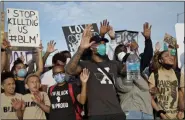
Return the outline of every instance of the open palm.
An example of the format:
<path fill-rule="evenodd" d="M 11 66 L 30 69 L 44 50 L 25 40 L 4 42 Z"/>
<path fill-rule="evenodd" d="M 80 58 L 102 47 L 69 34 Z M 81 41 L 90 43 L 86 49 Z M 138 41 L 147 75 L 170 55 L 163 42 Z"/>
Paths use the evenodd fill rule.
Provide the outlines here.
<path fill-rule="evenodd" d="M 147 39 L 149 39 L 151 36 L 151 27 L 153 26 L 148 24 L 150 23 L 146 22 L 143 26 L 143 30 L 142 35 Z"/>
<path fill-rule="evenodd" d="M 85 49 L 89 48 L 94 42 L 91 42 L 90 44 L 90 40 L 92 36 L 92 31 L 91 33 L 92 27 L 92 25 L 87 25 L 84 30 L 82 35 L 82 39 L 80 44 L 80 48 Z"/>
<path fill-rule="evenodd" d="M 103 20 L 103 22 L 100 22 L 100 35 L 103 36 L 109 31 L 109 22 L 107 20 Z"/>
<path fill-rule="evenodd" d="M 55 49 L 56 41 L 55 43 L 53 39 L 52 41 L 50 41 L 47 45 L 47 51 L 46 52 L 52 53 L 56 51 L 58 49 Z"/>
<path fill-rule="evenodd" d="M 88 81 L 90 73 L 88 69 L 84 68 L 80 75 L 80 79 L 82 83 L 86 83 Z"/>
<path fill-rule="evenodd" d="M 12 105 L 15 110 L 20 110 L 22 107 L 22 101 L 16 98 L 12 99 Z"/>

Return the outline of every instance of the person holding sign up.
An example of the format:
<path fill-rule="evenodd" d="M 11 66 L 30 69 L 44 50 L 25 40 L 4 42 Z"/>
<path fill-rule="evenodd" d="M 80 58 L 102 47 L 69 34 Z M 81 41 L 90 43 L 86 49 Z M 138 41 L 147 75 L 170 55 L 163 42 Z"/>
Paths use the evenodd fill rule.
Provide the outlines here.
<path fill-rule="evenodd" d="M 25 88 L 25 84 L 24 81 L 26 77 L 28 74 L 27 75 L 27 70 L 25 65 L 22 60 L 18 59 L 14 62 L 14 64 L 11 70 L 11 71 L 14 75 L 15 76 L 16 90 L 14 90 L 18 93 L 20 93 L 24 95 L 25 94 L 28 92 Z M 40 45 L 40 47 L 36 48 L 38 60 L 37 63 L 38 67 L 37 65 L 38 68 L 35 74 L 39 76 L 40 76 L 43 70 L 43 66 L 42 55 L 42 45 Z"/>

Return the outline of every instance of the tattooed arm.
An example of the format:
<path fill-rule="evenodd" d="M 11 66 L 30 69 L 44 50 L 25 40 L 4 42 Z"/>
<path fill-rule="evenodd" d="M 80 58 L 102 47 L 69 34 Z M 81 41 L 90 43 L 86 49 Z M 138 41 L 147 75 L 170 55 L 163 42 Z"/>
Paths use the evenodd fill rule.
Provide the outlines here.
<path fill-rule="evenodd" d="M 82 69 L 80 65 L 78 65 L 79 62 L 82 55 L 84 51 L 84 49 L 80 47 L 79 47 L 77 51 L 74 56 L 73 56 L 69 62 L 66 66 L 66 72 L 71 75 L 79 75 L 82 71 Z"/>
<path fill-rule="evenodd" d="M 80 48 L 79 46 L 78 50 L 66 66 L 66 71 L 68 74 L 75 75 L 79 75 L 81 73 L 82 69 L 78 64 L 83 53 L 85 49 L 89 48 L 94 42 L 90 42 L 90 40 L 92 36 L 91 29 L 92 31 L 92 25 L 87 25 L 85 29 L 84 30 L 82 37 L 81 43 L 80 44 Z"/>

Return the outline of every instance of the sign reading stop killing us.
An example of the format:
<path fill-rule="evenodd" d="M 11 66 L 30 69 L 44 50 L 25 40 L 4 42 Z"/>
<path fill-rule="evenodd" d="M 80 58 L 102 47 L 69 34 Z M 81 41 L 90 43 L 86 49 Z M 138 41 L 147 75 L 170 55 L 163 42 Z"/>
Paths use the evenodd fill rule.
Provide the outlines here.
<path fill-rule="evenodd" d="M 30 10 L 15 9 L 11 8 L 7 8 L 7 13 L 8 31 L 8 40 L 9 40 L 11 45 L 13 46 L 24 47 L 38 47 L 40 43 L 40 38 L 39 21 L 39 16 L 38 11 Z"/>
<path fill-rule="evenodd" d="M 64 26 L 62 27 L 63 31 L 66 41 L 68 48 L 69 51 L 73 53 L 76 52 L 76 51 L 78 48 L 80 44 L 82 36 L 82 34 L 85 28 L 85 24 L 81 25 L 67 26 Z M 96 23 L 93 23 L 92 26 L 93 27 L 92 30 L 93 36 L 96 35 L 100 34 L 99 33 L 99 31 Z"/>

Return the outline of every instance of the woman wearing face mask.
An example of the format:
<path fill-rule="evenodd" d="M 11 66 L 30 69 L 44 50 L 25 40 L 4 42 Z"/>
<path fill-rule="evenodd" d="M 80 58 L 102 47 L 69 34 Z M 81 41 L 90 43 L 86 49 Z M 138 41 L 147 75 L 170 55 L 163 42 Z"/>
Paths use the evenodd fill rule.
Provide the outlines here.
<path fill-rule="evenodd" d="M 151 102 L 151 96 L 149 90 L 148 82 L 145 77 L 142 76 L 142 74 L 136 79 L 128 80 L 127 77 L 127 73 L 125 73 L 125 76 L 121 76 L 117 77 L 116 84 L 117 90 L 118 88 L 118 93 L 120 100 L 120 104 L 122 109 L 125 113 L 126 115 L 126 119 L 153 119 L 153 112 Z M 152 43 L 150 37 L 150 29 L 144 27 L 145 41 L 145 47 L 144 52 L 141 58 L 140 63 L 140 70 L 142 73 L 143 69 L 143 68 L 147 67 L 148 64 L 149 66 L 150 61 L 152 58 L 152 54 L 153 52 L 152 47 Z M 135 51 L 138 47 L 135 42 L 134 43 L 130 45 L 130 49 L 128 49 L 128 47 L 124 45 L 118 45 L 116 49 L 115 50 L 115 60 L 116 60 L 124 64 L 125 64 L 130 55 L 132 55 L 133 54 L 129 52 L 131 51 Z M 133 53 L 137 55 L 137 52 L 135 52 Z M 146 31 L 148 31 L 148 34 L 146 34 Z M 151 55 L 150 53 L 151 51 Z"/>
<path fill-rule="evenodd" d="M 26 66 L 21 59 L 17 59 L 14 63 L 14 65 L 11 70 L 12 73 L 14 74 L 16 87 L 15 92 L 18 93 L 23 94 L 23 95 L 27 93 L 28 91 L 26 90 L 24 81 L 28 74 L 27 71 Z M 36 61 L 38 66 L 38 69 L 35 74 L 39 76 L 40 76 L 43 70 L 42 52 L 42 47 L 38 47 L 40 48 L 37 48 L 37 53 L 38 61 Z"/>
<path fill-rule="evenodd" d="M 25 84 L 24 81 L 27 75 L 27 72 L 26 67 L 23 63 L 22 60 L 18 59 L 14 62 L 14 66 L 13 66 L 11 71 L 12 71 L 14 75 L 16 82 L 15 80 L 16 87 L 15 92 L 23 94 L 27 94 L 25 93 L 27 92 L 25 88 Z"/>
<path fill-rule="evenodd" d="M 180 99 L 181 91 L 184 96 L 184 75 L 182 72 L 178 80 L 178 77 L 176 73 L 173 68 L 174 62 L 174 57 L 170 55 L 171 54 L 167 51 L 163 51 L 158 55 L 158 59 L 159 63 L 161 66 L 158 71 L 157 73 L 152 73 L 149 79 L 149 85 L 150 89 L 156 87 L 157 87 L 159 91 L 152 99 L 152 105 L 155 110 L 156 112 L 157 110 L 157 117 L 159 117 L 163 119 L 182 119 L 184 116 L 183 109 L 179 108 L 178 103 L 184 103 L 184 99 Z M 154 101 L 154 97 L 156 97 L 157 101 Z M 155 76 L 157 75 L 158 77 L 156 78 Z"/>
<path fill-rule="evenodd" d="M 86 84 L 88 80 L 90 72 L 86 69 L 83 69 L 82 74 L 81 72 L 80 78 L 82 83 L 82 87 L 80 91 L 80 88 L 75 84 L 71 84 L 66 81 L 66 75 L 63 66 L 54 66 L 53 71 L 53 77 L 55 80 L 57 84 L 49 88 L 49 96 L 51 103 L 51 107 L 49 116 L 49 120 L 55 120 L 59 119 L 70 120 L 81 120 L 81 113 L 80 109 L 81 105 L 85 104 L 86 100 Z M 73 101 L 75 98 L 75 102 Z"/>

